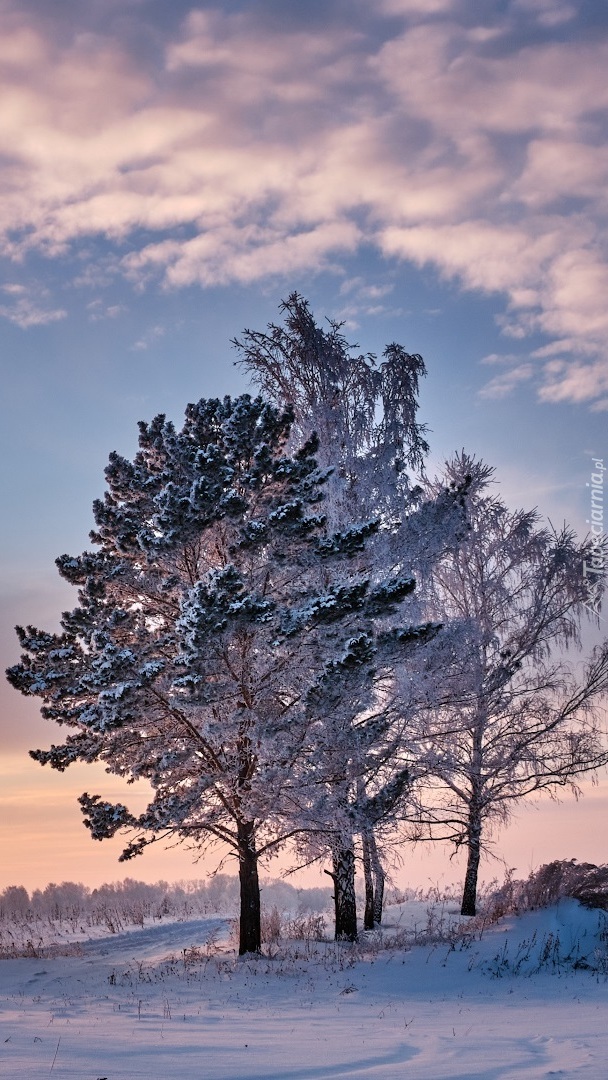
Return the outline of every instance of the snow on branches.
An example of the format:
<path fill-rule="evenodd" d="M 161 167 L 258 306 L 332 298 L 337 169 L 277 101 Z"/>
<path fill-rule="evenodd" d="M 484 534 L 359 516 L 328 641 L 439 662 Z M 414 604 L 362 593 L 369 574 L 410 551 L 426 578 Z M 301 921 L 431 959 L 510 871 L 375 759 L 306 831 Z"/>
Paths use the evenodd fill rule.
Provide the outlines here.
<path fill-rule="evenodd" d="M 94 551 L 57 560 L 60 574 L 79 588 L 79 606 L 63 615 L 61 634 L 49 634 L 31 627 L 19 633 L 24 656 L 7 674 L 14 687 L 42 699 L 44 716 L 75 730 L 62 746 L 32 752 L 40 762 L 62 770 L 75 760 L 102 761 L 109 772 L 150 782 L 155 794 L 146 811 L 135 819 L 126 808 L 86 795 L 80 799 L 87 825 L 98 840 L 125 829 L 138 832 L 122 856 L 129 859 L 157 836 L 171 836 L 200 845 L 217 839 L 231 846 L 239 861 L 243 899 L 242 952 L 259 948 L 258 858 L 303 828 L 293 809 L 304 788 L 313 789 L 315 763 L 332 740 L 332 717 L 310 708 L 314 692 L 335 664 L 350 668 L 355 641 L 365 637 L 368 653 L 362 695 L 373 698 L 379 636 L 390 624 L 398 641 L 401 610 L 415 587 L 410 576 L 372 572 L 358 561 L 373 527 L 369 523 L 340 537 L 329 532 L 322 511 L 326 474 L 317 468 L 314 438 L 287 454 L 291 417 L 258 398 L 242 397 L 191 404 L 181 431 L 161 416 L 140 427 L 140 449 L 132 463 L 113 453 L 106 471 L 107 494 L 95 503 Z"/>

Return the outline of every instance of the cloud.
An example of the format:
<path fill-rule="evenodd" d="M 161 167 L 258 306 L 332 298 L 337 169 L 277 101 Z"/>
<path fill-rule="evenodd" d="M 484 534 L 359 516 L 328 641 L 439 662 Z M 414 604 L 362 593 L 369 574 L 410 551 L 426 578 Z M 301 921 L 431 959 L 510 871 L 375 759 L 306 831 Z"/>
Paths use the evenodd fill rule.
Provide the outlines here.
<path fill-rule="evenodd" d="M 523 382 L 530 380 L 534 373 L 534 366 L 529 363 L 524 363 L 511 368 L 506 372 L 502 373 L 491 380 L 479 391 L 478 396 L 484 399 L 499 399 L 509 395 Z"/>
<path fill-rule="evenodd" d="M 183 242 L 168 240 L 147 246 L 123 259 L 124 270 L 137 282 L 143 273 L 161 269 L 169 286 L 181 287 L 197 283 L 205 285 L 224 284 L 233 281 L 247 283 L 272 275 L 298 272 L 313 266 L 317 269 L 327 266 L 332 254 L 355 250 L 361 236 L 354 222 L 338 221 L 324 223 L 313 229 L 292 232 L 255 224 L 244 226 L 227 224 L 207 231 L 193 239 Z"/>
<path fill-rule="evenodd" d="M 90 322 L 96 322 L 108 319 L 116 319 L 128 310 L 125 304 L 106 304 L 102 299 L 97 298 L 86 305 Z"/>
<path fill-rule="evenodd" d="M 7 303 L 0 302 L 0 316 L 24 329 L 34 326 L 44 325 L 61 320 L 67 316 L 67 311 L 63 309 L 49 306 L 48 301 L 49 294 L 46 289 L 33 286 L 28 288 L 20 284 L 14 283 L 8 283 L 0 288 L 0 293 L 4 293 L 7 298 Z"/>
<path fill-rule="evenodd" d="M 394 283 L 386 282 L 382 284 L 368 283 L 361 275 L 343 281 L 339 290 L 340 296 L 347 299 L 346 304 L 336 312 L 336 320 L 343 323 L 346 329 L 355 330 L 359 328 L 359 320 L 361 316 L 380 316 L 402 314 L 402 310 L 387 306 L 383 301 L 394 291 Z"/>
<path fill-rule="evenodd" d="M 554 27 L 570 21 L 576 16 L 576 7 L 572 4 L 561 2 L 557 0 L 514 0 L 513 7 L 535 18 L 542 27 Z"/>
<path fill-rule="evenodd" d="M 164 325 L 157 324 L 150 327 L 131 347 L 131 351 L 147 351 L 164 336 L 166 331 Z"/>
<path fill-rule="evenodd" d="M 600 361 L 589 363 L 579 363 L 563 360 L 555 360 L 545 366 L 545 383 L 540 392 L 541 400 L 554 403 L 567 401 L 580 403 L 602 398 L 608 391 L 608 367 Z M 605 403 L 599 399 L 598 406 L 603 409 Z"/>
<path fill-rule="evenodd" d="M 385 0 L 373 11 L 354 3 L 349 21 L 328 1 L 323 25 L 277 15 L 261 0 L 259 5 L 191 11 L 179 26 L 152 23 L 151 7 L 130 6 L 128 25 L 109 7 L 103 28 L 76 25 L 71 32 L 51 34 L 49 18 L 5 5 L 0 14 L 0 63 L 3 97 L 0 137 L 10 151 L 0 165 L 0 253 L 21 261 L 34 251 L 56 259 L 99 236 L 113 249 L 101 275 L 118 271 L 142 288 L 151 277 L 168 288 L 250 281 L 336 267 L 344 256 L 370 243 L 388 259 L 428 265 L 465 288 L 504 297 L 502 330 L 517 341 L 539 333 L 556 346 L 563 369 L 548 368 L 539 354 L 532 359 L 542 400 L 604 401 L 608 320 L 606 312 L 608 176 L 605 111 L 608 107 L 608 38 L 600 26 L 591 38 L 576 4 L 541 0 L 488 3 L 475 22 L 471 7 L 456 0 Z M 1 311 L 21 323 L 62 317 L 62 310 L 13 297 Z M 88 266 L 79 280 L 96 280 L 95 266 Z M 493 392 L 508 392 L 508 381 L 503 378 Z M 360 295 L 350 305 L 376 302 Z"/>
<path fill-rule="evenodd" d="M 401 15 L 425 17 L 436 14 L 441 14 L 450 11 L 456 7 L 455 0 L 381 0 L 380 6 L 382 11 L 388 15 Z"/>

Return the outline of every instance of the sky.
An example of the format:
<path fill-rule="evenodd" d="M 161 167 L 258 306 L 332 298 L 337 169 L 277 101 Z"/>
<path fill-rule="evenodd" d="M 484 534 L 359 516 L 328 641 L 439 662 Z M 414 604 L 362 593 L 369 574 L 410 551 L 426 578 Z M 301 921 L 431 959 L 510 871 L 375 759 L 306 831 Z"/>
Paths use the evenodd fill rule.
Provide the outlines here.
<path fill-rule="evenodd" d="M 104 492 L 103 470 L 111 449 L 131 457 L 136 448 L 137 422 L 163 412 L 179 423 L 187 401 L 250 390 L 230 339 L 279 319 L 280 300 L 296 290 L 308 299 L 318 320 L 339 319 L 349 340 L 379 355 L 392 340 L 424 356 L 428 373 L 421 390 L 419 419 L 430 426 L 430 472 L 462 446 L 495 466 L 500 492 L 512 507 L 537 507 L 544 517 L 587 533 L 593 460 L 608 461 L 608 142 L 608 8 L 594 0 L 306 0 L 184 4 L 159 0 L 0 0 L 0 243 L 1 485 L 0 648 L 3 668 L 18 660 L 15 623 L 56 629 L 59 613 L 77 603 L 72 589 L 57 577 L 54 559 L 87 548 L 92 501 Z M 74 799 L 85 789 L 113 798 L 123 791 L 116 779 L 81 765 L 60 776 L 32 762 L 26 751 L 59 740 L 36 707 L 2 682 L 0 686 L 0 885 L 70 879 L 92 884 L 130 874 L 148 879 L 199 876 L 206 868 L 181 851 L 151 852 L 135 864 L 117 865 L 118 844 L 91 842 Z M 557 856 L 608 862 L 606 778 L 582 799 L 523 811 L 496 848 L 519 873 Z M 453 872 L 444 855 L 407 851 L 400 877 L 423 882 Z"/>

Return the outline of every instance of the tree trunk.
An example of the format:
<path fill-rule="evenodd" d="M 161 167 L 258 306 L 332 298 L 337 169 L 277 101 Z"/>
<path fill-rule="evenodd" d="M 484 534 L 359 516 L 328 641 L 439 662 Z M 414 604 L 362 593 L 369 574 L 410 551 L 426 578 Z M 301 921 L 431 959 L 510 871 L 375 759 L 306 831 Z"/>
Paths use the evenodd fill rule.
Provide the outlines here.
<path fill-rule="evenodd" d="M 385 885 L 385 874 L 380 859 L 374 835 L 372 828 L 369 835 L 370 855 L 374 879 L 374 904 L 373 917 L 375 925 L 380 925 L 382 921 L 384 889 Z"/>
<path fill-rule="evenodd" d="M 258 873 L 258 858 L 255 845 L 254 822 L 238 822 L 238 843 L 240 898 L 239 955 L 250 953 L 259 953 L 261 949 L 260 896 Z"/>
<path fill-rule="evenodd" d="M 336 849 L 332 854 L 332 871 L 326 871 L 332 878 L 334 886 L 335 924 L 335 941 L 357 941 L 357 929 L 356 903 L 355 890 L 355 859 L 352 847 Z"/>
<path fill-rule="evenodd" d="M 472 916 L 476 915 L 476 904 L 477 884 L 481 850 L 481 835 L 482 827 L 481 818 L 477 810 L 471 809 L 467 831 L 467 844 L 468 854 L 461 910 L 462 915 Z"/>
<path fill-rule="evenodd" d="M 365 829 L 362 832 L 362 850 L 365 890 L 364 930 L 370 930 L 374 928 L 375 919 L 374 915 L 375 907 L 374 883 L 370 845 L 370 839 L 369 830 Z"/>

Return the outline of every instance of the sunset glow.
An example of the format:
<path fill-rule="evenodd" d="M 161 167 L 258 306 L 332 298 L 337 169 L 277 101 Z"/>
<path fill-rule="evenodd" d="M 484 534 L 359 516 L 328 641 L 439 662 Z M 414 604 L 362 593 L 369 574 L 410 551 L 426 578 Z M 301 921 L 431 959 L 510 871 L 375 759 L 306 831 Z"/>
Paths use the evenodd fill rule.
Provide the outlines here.
<path fill-rule="evenodd" d="M 77 0 L 7 0 L 0 12 L 0 259 L 2 560 L 0 568 L 2 668 L 18 661 L 15 623 L 56 629 L 60 612 L 76 604 L 75 592 L 55 573 L 54 558 L 87 548 L 92 500 L 102 496 L 108 452 L 134 455 L 138 421 L 162 412 L 180 422 L 186 402 L 250 390 L 230 342 L 247 327 L 262 331 L 294 288 L 309 299 L 316 318 L 342 320 L 347 338 L 378 355 L 391 340 L 424 357 L 429 372 L 421 391 L 420 421 L 429 425 L 430 475 L 460 447 L 496 466 L 501 494 L 511 507 L 537 508 L 558 526 L 566 519 L 583 537 L 589 529 L 592 462 L 608 462 L 608 271 L 607 248 L 608 11 L 592 0 L 492 0 L 481 6 L 462 0 L 330 0 L 292 5 L 270 0 L 191 4 L 144 0 L 80 4 Z M 0 686 L 0 885 L 43 886 L 48 880 L 79 880 L 91 885 L 129 875 L 149 880 L 200 877 L 219 863 L 223 850 L 195 864 L 192 851 L 153 849 L 134 863 L 118 864 L 121 841 L 92 842 L 75 800 L 83 790 L 138 801 L 137 791 L 95 766 L 51 773 L 27 757 L 30 749 L 50 746 L 61 735 L 3 680 Z M 521 875 L 556 857 L 608 863 L 606 776 L 583 782 L 584 797 L 523 807 L 497 839 L 482 876 L 499 877 L 511 866 Z M 463 865 L 447 846 L 399 851 L 393 872 L 400 885 L 457 879 Z M 606 636 L 605 616 L 584 626 L 585 649 Z M 267 867 L 275 875 L 291 863 L 286 855 Z M 318 883 L 316 867 L 303 880 Z"/>

